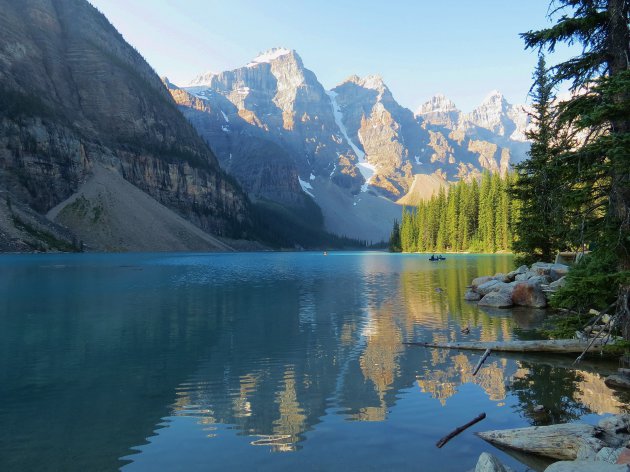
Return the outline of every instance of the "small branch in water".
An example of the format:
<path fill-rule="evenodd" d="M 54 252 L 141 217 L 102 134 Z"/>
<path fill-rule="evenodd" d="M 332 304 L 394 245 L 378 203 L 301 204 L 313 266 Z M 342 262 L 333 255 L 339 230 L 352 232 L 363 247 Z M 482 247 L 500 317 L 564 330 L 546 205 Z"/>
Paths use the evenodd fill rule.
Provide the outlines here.
<path fill-rule="evenodd" d="M 453 438 L 468 428 L 487 417 L 485 413 L 481 413 L 481 414 L 469 422 L 464 425 L 457 428 L 437 442 L 436 445 L 439 449 L 442 447 Z"/>
<path fill-rule="evenodd" d="M 491 349 L 486 349 L 486 350 L 472 372 L 472 376 L 475 376 L 491 352 Z"/>

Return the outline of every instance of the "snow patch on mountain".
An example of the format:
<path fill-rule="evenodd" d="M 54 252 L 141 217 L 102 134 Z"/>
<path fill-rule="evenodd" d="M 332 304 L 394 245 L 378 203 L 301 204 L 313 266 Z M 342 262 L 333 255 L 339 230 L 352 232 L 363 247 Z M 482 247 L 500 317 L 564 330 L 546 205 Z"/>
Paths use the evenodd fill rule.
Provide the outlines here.
<path fill-rule="evenodd" d="M 326 92 L 330 99 L 334 117 L 336 124 L 343 136 L 351 147 L 354 152 L 357 156 L 359 161 L 357 165 L 366 182 L 362 185 L 361 190 L 363 192 L 367 191 L 369 183 L 376 171 L 375 166 L 367 162 L 365 158 L 365 152 L 358 148 L 351 138 L 349 136 L 346 128 L 343 122 L 343 115 L 339 106 L 336 100 L 337 93 L 331 90 Z"/>
<path fill-rule="evenodd" d="M 304 181 L 298 176 L 298 180 L 301 187 L 304 192 L 313 198 L 315 198 L 314 194 L 309 190 L 313 190 L 313 189 L 312 185 L 308 182 Z"/>

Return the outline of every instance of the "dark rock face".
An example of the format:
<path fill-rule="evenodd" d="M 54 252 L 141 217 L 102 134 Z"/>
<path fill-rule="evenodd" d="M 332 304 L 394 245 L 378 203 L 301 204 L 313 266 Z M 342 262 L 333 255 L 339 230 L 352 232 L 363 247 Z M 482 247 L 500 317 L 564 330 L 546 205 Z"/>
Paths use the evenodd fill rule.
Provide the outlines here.
<path fill-rule="evenodd" d="M 207 94 L 205 98 L 201 99 L 176 86 L 164 78 L 164 83 L 179 106 L 181 111 L 207 142 L 217 156 L 222 168 L 237 179 L 252 199 L 263 198 L 285 205 L 299 207 L 304 206 L 306 196 L 300 187 L 298 166 L 283 147 L 266 137 L 263 130 L 249 123 L 239 115 L 237 108 L 220 94 Z"/>
<path fill-rule="evenodd" d="M 115 169 L 128 181 L 207 231 L 228 236 L 248 221 L 248 199 L 233 181 L 222 173 L 212 152 L 182 115 L 154 71 L 99 12 L 85 0 L 0 0 L 0 166 L 0 185 L 16 198 L 42 214 L 72 195 L 91 173 L 93 163 L 98 162 Z"/>

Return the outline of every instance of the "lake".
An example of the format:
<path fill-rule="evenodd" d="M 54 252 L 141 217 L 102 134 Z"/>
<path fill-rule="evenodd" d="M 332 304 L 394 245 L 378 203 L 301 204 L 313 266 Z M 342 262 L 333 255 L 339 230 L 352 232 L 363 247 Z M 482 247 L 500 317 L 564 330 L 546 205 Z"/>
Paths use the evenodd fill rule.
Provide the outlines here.
<path fill-rule="evenodd" d="M 603 414 L 620 412 L 625 404 L 603 384 L 602 367 L 585 363 L 574 369 L 569 358 L 491 354 L 476 377 L 471 372 L 481 354 L 405 346 L 403 341 L 506 340 L 528 336 L 528 330 L 539 325 L 546 312 L 526 309 L 485 310 L 463 300 L 465 289 L 473 277 L 512 270 L 511 255 L 449 255 L 446 261 L 431 263 L 426 255 L 330 252 L 328 256 L 317 253 L 6 255 L 0 257 L 0 471 L 189 471 L 228 470 L 284 471 L 395 470 L 461 471 L 473 468 L 481 451 L 490 451 L 516 470 L 526 470 L 522 464 L 474 436 L 474 431 L 573 421 L 597 422 Z M 438 450 L 435 441 L 484 411 L 488 417 Z M 539 403 L 548 411 L 541 416 L 532 411 Z"/>

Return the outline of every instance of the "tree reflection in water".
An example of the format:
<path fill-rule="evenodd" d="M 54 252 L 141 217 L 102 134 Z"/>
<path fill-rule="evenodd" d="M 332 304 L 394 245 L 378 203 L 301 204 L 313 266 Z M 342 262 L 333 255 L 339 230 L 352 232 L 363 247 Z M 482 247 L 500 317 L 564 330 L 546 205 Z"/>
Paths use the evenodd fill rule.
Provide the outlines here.
<path fill-rule="evenodd" d="M 579 384 L 585 380 L 579 371 L 535 362 L 520 362 L 521 367 L 513 377 L 512 381 L 508 387 L 509 391 L 518 397 L 519 401 L 513 408 L 533 425 L 538 426 L 571 422 L 592 411 L 582 403 L 574 397 L 579 390 Z M 536 406 L 545 407 L 543 412 L 537 411 Z"/>

